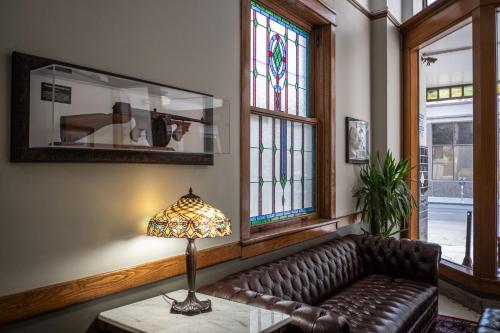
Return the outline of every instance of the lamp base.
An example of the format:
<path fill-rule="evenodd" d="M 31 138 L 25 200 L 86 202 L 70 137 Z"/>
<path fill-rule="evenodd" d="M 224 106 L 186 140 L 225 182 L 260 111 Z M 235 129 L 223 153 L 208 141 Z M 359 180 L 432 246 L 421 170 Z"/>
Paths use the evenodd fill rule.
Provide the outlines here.
<path fill-rule="evenodd" d="M 173 313 L 191 316 L 199 314 L 203 312 L 208 312 L 212 311 L 211 306 L 211 301 L 209 300 L 202 301 L 198 300 L 196 296 L 194 291 L 188 291 L 188 294 L 185 300 L 181 302 L 177 301 L 173 301 L 172 306 L 170 312 Z"/>

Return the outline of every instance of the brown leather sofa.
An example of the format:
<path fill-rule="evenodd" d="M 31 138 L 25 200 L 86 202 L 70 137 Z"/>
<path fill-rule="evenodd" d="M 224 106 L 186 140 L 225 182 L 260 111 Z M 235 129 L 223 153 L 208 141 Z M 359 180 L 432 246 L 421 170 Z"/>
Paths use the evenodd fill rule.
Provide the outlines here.
<path fill-rule="evenodd" d="M 309 332 L 313 333 L 350 332 L 408 333 L 433 332 L 437 314 L 438 288 L 438 264 L 441 252 L 439 245 L 417 241 L 389 239 L 359 235 L 352 235 L 331 241 L 270 263 L 231 275 L 211 285 L 200 288 L 199 292 L 288 314 L 292 317 L 291 325 L 287 328 L 287 332 Z"/>

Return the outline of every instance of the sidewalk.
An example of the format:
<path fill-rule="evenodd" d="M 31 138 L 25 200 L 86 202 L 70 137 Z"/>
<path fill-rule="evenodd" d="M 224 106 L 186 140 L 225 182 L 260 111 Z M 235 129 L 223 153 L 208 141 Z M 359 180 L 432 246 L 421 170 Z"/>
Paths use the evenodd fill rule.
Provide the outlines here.
<path fill-rule="evenodd" d="M 471 198 L 463 198 L 443 197 L 433 197 L 429 196 L 428 199 L 428 203 L 448 204 L 457 205 L 472 205 L 473 203 L 473 199 Z"/>

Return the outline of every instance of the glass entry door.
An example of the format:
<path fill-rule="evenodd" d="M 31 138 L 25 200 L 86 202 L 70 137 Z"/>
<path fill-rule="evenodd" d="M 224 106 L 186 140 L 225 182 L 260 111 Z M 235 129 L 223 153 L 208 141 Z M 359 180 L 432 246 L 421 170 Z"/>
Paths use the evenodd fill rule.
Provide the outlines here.
<path fill-rule="evenodd" d="M 419 151 L 418 179 L 419 189 L 419 239 L 440 244 L 442 248 L 442 258 L 454 264 L 472 268 L 473 186 L 473 95 L 472 24 L 469 23 L 440 39 L 422 48 L 419 55 Z"/>

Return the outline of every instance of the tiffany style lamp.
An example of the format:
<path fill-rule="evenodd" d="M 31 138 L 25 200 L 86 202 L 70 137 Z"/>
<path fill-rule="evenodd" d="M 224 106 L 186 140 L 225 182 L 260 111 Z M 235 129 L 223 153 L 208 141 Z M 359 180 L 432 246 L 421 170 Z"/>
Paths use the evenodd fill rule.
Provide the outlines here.
<path fill-rule="evenodd" d="M 152 236 L 171 238 L 188 238 L 188 243 L 186 253 L 186 266 L 188 285 L 188 294 L 186 299 L 181 302 L 174 300 L 172 305 L 171 312 L 187 315 L 195 315 L 203 312 L 207 312 L 211 311 L 211 300 L 199 301 L 195 294 L 196 262 L 197 251 L 195 244 L 195 238 L 212 238 L 225 236 L 231 234 L 231 228 L 229 219 L 219 210 L 205 202 L 198 196 L 193 193 L 191 187 L 189 193 L 181 197 L 178 201 L 167 208 L 163 209 L 150 220 L 147 231 L 147 235 Z"/>

